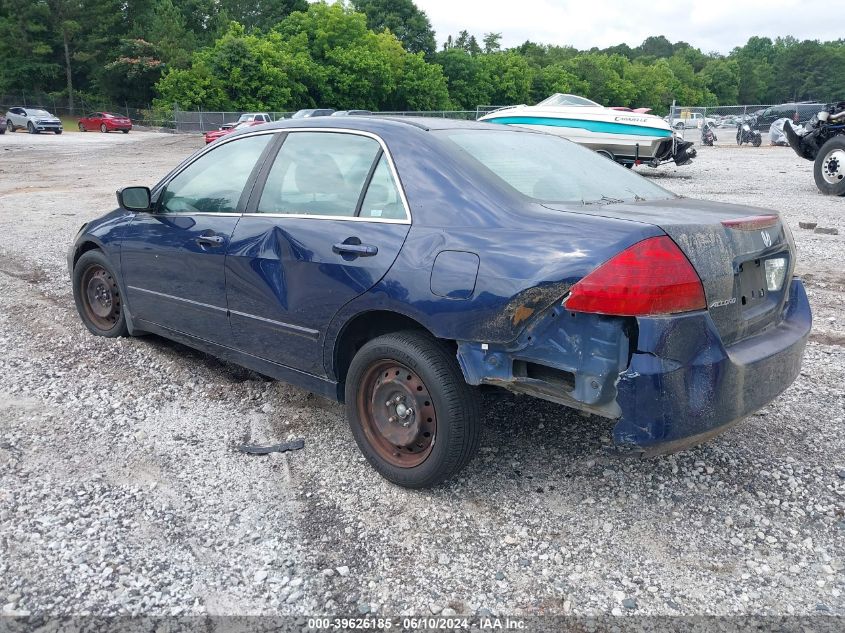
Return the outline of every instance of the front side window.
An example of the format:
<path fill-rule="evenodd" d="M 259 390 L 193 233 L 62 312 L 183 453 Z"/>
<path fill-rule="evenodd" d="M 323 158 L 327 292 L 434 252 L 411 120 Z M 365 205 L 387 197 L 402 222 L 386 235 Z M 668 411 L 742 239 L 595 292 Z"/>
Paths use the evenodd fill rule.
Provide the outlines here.
<path fill-rule="evenodd" d="M 359 198 L 376 159 L 381 150 L 379 143 L 371 138 L 354 134 L 323 132 L 293 132 L 288 135 L 277 156 L 270 171 L 257 208 L 257 213 L 288 214 L 323 216 L 352 217 L 356 214 Z"/>
<path fill-rule="evenodd" d="M 160 209 L 161 213 L 232 213 L 237 211 L 239 201 L 245 186 L 260 156 L 273 137 L 273 134 L 263 134 L 235 140 L 223 144 L 205 154 L 192 163 L 168 183 L 162 195 Z"/>

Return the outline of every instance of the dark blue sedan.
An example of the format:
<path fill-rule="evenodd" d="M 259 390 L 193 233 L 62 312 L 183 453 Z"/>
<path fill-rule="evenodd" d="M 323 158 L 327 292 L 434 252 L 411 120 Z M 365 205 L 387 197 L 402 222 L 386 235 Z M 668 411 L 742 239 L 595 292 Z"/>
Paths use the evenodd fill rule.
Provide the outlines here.
<path fill-rule="evenodd" d="M 457 473 L 471 458 L 479 443 L 478 385 L 490 385 L 556 402 L 614 420 L 614 440 L 624 448 L 649 454 L 674 450 L 705 440 L 774 399 L 798 376 L 812 317 L 803 285 L 793 277 L 795 251 L 790 231 L 775 212 L 680 198 L 602 157 L 559 137 L 505 126 L 443 120 L 327 117 L 285 121 L 236 132 L 191 156 L 153 188 L 129 187 L 118 192 L 119 208 L 81 228 L 68 254 L 76 305 L 88 330 L 103 337 L 153 332 L 347 404 L 349 424 L 361 451 L 380 474 L 401 486 L 426 487 Z"/>

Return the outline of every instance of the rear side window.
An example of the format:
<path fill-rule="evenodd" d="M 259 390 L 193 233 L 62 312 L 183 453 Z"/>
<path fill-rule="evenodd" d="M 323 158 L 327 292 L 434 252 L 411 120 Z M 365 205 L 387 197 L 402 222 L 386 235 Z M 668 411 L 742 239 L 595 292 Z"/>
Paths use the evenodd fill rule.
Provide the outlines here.
<path fill-rule="evenodd" d="M 205 154 L 192 163 L 169 182 L 161 198 L 160 213 L 232 213 L 237 211 L 239 201 L 245 186 L 260 156 L 273 137 L 273 134 L 263 134 L 235 140 L 225 143 Z"/>
<path fill-rule="evenodd" d="M 351 134 L 323 132 L 291 132 L 287 137 L 272 165 L 258 204 L 257 213 L 350 217 L 355 216 L 361 194 L 375 161 L 381 150 L 379 143 L 372 138 Z"/>
<path fill-rule="evenodd" d="M 386 219 L 403 220 L 408 218 L 399 191 L 389 167 L 386 156 L 382 155 L 374 172 L 361 206 L 359 217 L 371 219 Z"/>
<path fill-rule="evenodd" d="M 512 189 L 534 200 L 545 202 L 569 202 L 598 203 L 602 202 L 671 199 L 674 195 L 635 173 L 592 151 L 567 140 L 550 134 L 524 132 L 502 126 L 491 125 L 489 130 L 446 130 L 436 133 L 446 139 L 462 156 L 471 160 Z"/>

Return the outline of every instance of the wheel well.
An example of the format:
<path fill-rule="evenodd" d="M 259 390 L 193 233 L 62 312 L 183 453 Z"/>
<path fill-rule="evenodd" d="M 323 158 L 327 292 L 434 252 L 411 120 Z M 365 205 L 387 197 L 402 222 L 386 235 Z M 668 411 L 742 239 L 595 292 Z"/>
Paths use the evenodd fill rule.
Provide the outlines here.
<path fill-rule="evenodd" d="M 93 250 L 98 250 L 101 248 L 95 242 L 87 241 L 81 244 L 77 249 L 74 255 L 73 261 L 73 265 L 75 266 L 79 258 L 86 252 Z"/>
<path fill-rule="evenodd" d="M 345 325 L 335 344 L 334 361 L 334 373 L 340 383 L 343 383 L 352 360 L 360 348 L 369 341 L 379 336 L 393 332 L 408 330 L 419 330 L 427 333 L 434 337 L 428 329 L 414 319 L 398 313 L 386 311 L 369 311 L 358 315 Z"/>

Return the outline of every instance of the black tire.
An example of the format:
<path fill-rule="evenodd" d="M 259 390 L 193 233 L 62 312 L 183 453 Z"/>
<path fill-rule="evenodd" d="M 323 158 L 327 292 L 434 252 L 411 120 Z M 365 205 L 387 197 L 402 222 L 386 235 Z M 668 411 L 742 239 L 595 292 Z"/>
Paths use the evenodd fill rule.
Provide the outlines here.
<path fill-rule="evenodd" d="M 820 192 L 826 195 L 839 196 L 845 196 L 845 161 L 842 157 L 845 153 L 845 136 L 839 135 L 830 139 L 822 145 L 814 161 L 814 179 Z"/>
<path fill-rule="evenodd" d="M 86 327 L 96 336 L 113 337 L 127 336 L 128 332 L 118 280 L 111 263 L 101 250 L 91 250 L 82 254 L 73 268 L 73 294 L 77 310 Z M 98 284 L 102 285 L 104 293 L 108 294 L 109 315 L 101 315 L 105 312 L 106 300 L 97 305 L 92 296 L 100 290 Z"/>
<path fill-rule="evenodd" d="M 762 138 L 760 134 L 757 134 L 753 136 L 753 138 L 752 143 L 754 147 L 760 147 L 762 143 Z"/>
<path fill-rule="evenodd" d="M 127 134 L 129 133 L 129 130 L 122 130 L 121 129 L 122 133 Z"/>
<path fill-rule="evenodd" d="M 30 121 L 27 125 L 27 127 L 28 133 L 33 134 L 37 134 L 38 132 Z"/>
<path fill-rule="evenodd" d="M 85 126 L 80 122 L 78 124 L 78 128 L 80 132 L 86 132 L 87 130 Z"/>
<path fill-rule="evenodd" d="M 55 134 L 57 135 L 61 135 L 62 134 L 62 130 L 55 130 Z"/>
<path fill-rule="evenodd" d="M 737 145 L 742 145 L 742 134 L 739 130 L 736 135 L 736 139 Z"/>
<path fill-rule="evenodd" d="M 10 119 L 7 119 L 6 130 L 13 134 L 16 130 L 16 128 Z"/>
<path fill-rule="evenodd" d="M 453 476 L 467 464 L 477 451 L 480 439 L 480 425 L 477 393 L 465 381 L 453 352 L 440 342 L 425 333 L 416 331 L 404 331 L 380 336 L 366 343 L 354 357 L 348 371 L 345 387 L 347 417 L 354 437 L 362 453 L 377 472 L 393 483 L 408 488 L 424 488 L 433 486 Z M 385 439 L 381 436 L 373 438 L 374 414 L 369 420 L 361 419 L 367 401 L 376 401 L 380 392 L 375 388 L 367 398 L 369 378 L 375 367 L 381 367 L 385 363 L 394 363 L 407 368 L 419 378 L 431 403 L 436 426 L 423 462 L 409 467 L 393 464 L 383 456 Z M 394 454 L 396 459 L 404 458 L 398 451 Z M 383 381 L 379 372 L 378 382 Z M 376 406 L 385 406 L 380 402 Z"/>
<path fill-rule="evenodd" d="M 105 124 L 101 124 L 100 129 L 101 133 L 108 133 L 108 130 Z"/>
<path fill-rule="evenodd" d="M 1 135 L 5 134 L 7 130 L 6 126 L 0 126 L 0 135 Z"/>

